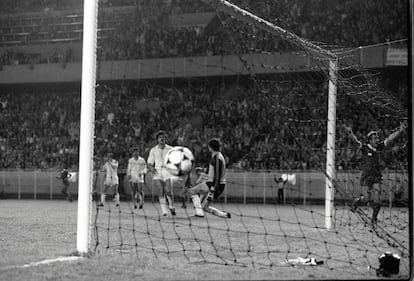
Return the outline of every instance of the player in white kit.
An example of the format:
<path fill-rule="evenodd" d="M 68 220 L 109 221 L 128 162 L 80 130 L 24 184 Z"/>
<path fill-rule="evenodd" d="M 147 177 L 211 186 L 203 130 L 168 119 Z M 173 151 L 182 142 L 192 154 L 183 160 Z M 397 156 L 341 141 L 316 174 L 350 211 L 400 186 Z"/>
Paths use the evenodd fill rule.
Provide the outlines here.
<path fill-rule="evenodd" d="M 158 187 L 159 191 L 159 199 L 161 210 L 163 216 L 167 216 L 169 208 L 171 213 L 174 217 L 176 214 L 174 206 L 173 198 L 172 175 L 168 171 L 165 166 L 165 157 L 170 149 L 172 148 L 170 145 L 166 144 L 166 132 L 161 130 L 156 133 L 156 137 L 157 145 L 151 148 L 147 161 L 148 169 L 152 172 L 153 176 L 153 183 L 155 187 Z"/>
<path fill-rule="evenodd" d="M 130 184 L 132 191 L 132 199 L 134 204 L 134 208 L 137 209 L 137 203 L 138 201 L 139 208 L 142 209 L 144 201 L 144 195 L 143 188 L 145 181 L 145 176 L 147 172 L 147 167 L 145 159 L 143 157 L 139 156 L 139 152 L 138 148 L 134 148 L 133 153 L 133 157 L 128 160 L 127 173 L 128 180 Z"/>
<path fill-rule="evenodd" d="M 101 194 L 101 202 L 97 205 L 100 206 L 104 206 L 106 195 L 112 190 L 114 195 L 115 193 L 115 198 L 116 206 L 119 206 L 120 197 L 118 189 L 119 184 L 118 171 L 118 164 L 119 164 L 117 160 L 113 159 L 113 154 L 108 152 L 107 156 L 107 160 L 103 166 L 101 170 L 105 173 L 104 190 Z"/>

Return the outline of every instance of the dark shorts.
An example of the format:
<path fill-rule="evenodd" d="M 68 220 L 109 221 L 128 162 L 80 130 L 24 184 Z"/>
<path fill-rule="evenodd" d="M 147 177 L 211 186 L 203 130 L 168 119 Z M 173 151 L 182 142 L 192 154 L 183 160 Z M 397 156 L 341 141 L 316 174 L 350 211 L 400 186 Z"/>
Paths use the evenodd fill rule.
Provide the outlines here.
<path fill-rule="evenodd" d="M 214 197 L 212 198 L 216 199 L 222 194 L 225 188 L 225 184 L 219 184 L 219 186 L 215 189 L 214 193 Z M 206 182 L 206 183 L 209 188 L 210 189 L 213 185 L 214 187 L 214 183 L 212 182 Z"/>

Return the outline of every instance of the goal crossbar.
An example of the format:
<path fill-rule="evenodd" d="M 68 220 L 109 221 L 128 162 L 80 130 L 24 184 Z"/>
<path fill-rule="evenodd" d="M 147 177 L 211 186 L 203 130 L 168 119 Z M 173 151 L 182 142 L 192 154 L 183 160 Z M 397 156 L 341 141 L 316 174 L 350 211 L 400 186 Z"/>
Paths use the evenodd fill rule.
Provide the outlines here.
<path fill-rule="evenodd" d="M 314 44 L 304 39 L 299 36 L 280 27 L 237 6 L 227 1 L 223 0 L 202 0 L 203 2 L 212 6 L 223 12 L 228 14 L 246 23 L 254 24 L 257 27 L 265 31 L 267 31 L 275 35 L 280 36 L 288 41 L 297 45 L 302 48 L 306 49 L 315 53 L 317 56 L 331 60 L 337 60 L 337 55 Z"/>

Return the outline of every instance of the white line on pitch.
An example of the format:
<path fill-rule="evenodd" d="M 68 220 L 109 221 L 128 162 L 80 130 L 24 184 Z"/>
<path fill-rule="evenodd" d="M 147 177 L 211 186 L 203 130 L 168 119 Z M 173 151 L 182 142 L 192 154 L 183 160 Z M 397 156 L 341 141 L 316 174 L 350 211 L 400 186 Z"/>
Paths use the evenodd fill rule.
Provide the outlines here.
<path fill-rule="evenodd" d="M 34 267 L 42 265 L 47 265 L 58 262 L 65 262 L 74 261 L 80 259 L 84 258 L 83 257 L 75 256 L 71 256 L 67 257 L 60 257 L 53 259 L 48 259 L 41 261 L 28 263 L 28 264 L 12 266 L 4 267 L 0 268 L 0 270 L 14 269 L 19 268 L 25 268 Z"/>

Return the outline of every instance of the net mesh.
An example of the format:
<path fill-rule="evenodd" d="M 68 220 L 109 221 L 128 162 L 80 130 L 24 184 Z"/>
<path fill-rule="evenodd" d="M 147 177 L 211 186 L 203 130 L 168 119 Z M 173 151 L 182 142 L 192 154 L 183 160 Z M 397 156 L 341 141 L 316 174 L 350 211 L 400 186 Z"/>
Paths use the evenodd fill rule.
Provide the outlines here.
<path fill-rule="evenodd" d="M 181 262 L 226 265 L 259 268 L 286 267 L 299 262 L 298 257 L 311 258 L 324 262 L 320 276 L 333 276 L 332 272 L 342 272 L 351 277 L 366 277 L 374 274 L 369 270 L 377 267 L 378 256 L 385 251 L 395 252 L 402 256 L 401 273 L 409 274 L 409 230 L 407 134 L 403 133 L 381 157 L 387 169 L 383 172 L 382 203 L 376 226 L 371 224 L 372 207 L 363 205 L 352 212 L 350 207 L 354 199 L 364 192 L 360 182 L 361 156 L 342 126 L 351 126 L 361 140 L 369 130 L 376 129 L 384 139 L 407 117 L 407 99 L 404 91 L 395 92 L 382 85 L 384 73 L 371 71 L 362 68 L 358 50 L 309 41 L 282 30 L 259 18 L 250 16 L 239 8 L 245 8 L 255 15 L 262 14 L 234 0 L 236 7 L 224 1 L 204 1 L 216 10 L 216 25 L 201 31 L 222 42 L 218 52 L 234 57 L 237 63 L 203 64 L 207 71 L 220 69 L 224 74 L 218 77 L 201 76 L 165 81 L 143 80 L 119 86 L 102 86 L 98 87 L 95 150 L 97 163 L 107 149 L 117 150 L 119 157 L 131 157 L 125 147 L 132 143 L 139 146 L 142 156 L 146 157 L 149 149 L 154 144 L 153 135 L 160 126 L 170 132 L 170 139 L 188 146 L 195 154 L 198 166 L 208 162 L 207 139 L 219 136 L 224 145 L 223 152 L 229 159 L 226 190 L 214 205 L 231 213 L 232 219 L 224 219 L 213 216 L 195 219 L 191 202 L 186 198 L 187 208 L 177 208 L 177 216 L 162 217 L 158 204 L 158 190 L 154 190 L 149 174 L 144 189 L 146 200 L 143 209 L 135 209 L 130 200 L 128 185 L 125 181 L 124 200 L 118 208 L 113 202 L 96 209 L 94 227 L 95 251 L 99 253 L 114 250 L 126 255 L 135 254 L 138 259 L 152 256 L 156 259 L 166 258 Z M 333 58 L 338 61 L 339 69 L 333 81 L 337 89 L 335 161 L 337 173 L 334 182 L 335 197 L 333 217 L 334 227 L 328 231 L 325 227 L 325 186 L 327 123 L 328 104 L 329 61 Z M 115 112 L 118 119 L 125 118 L 133 129 L 128 140 L 118 138 L 124 128 L 111 124 L 108 113 Z M 283 197 L 276 181 L 282 174 L 296 177 L 284 186 Z M 145 109 L 135 110 L 142 105 L 158 107 L 156 115 Z M 97 192 L 102 183 L 101 175 L 97 173 Z M 177 184 L 175 191 L 177 201 L 182 187 Z M 279 18 L 275 23 L 284 28 Z"/>

